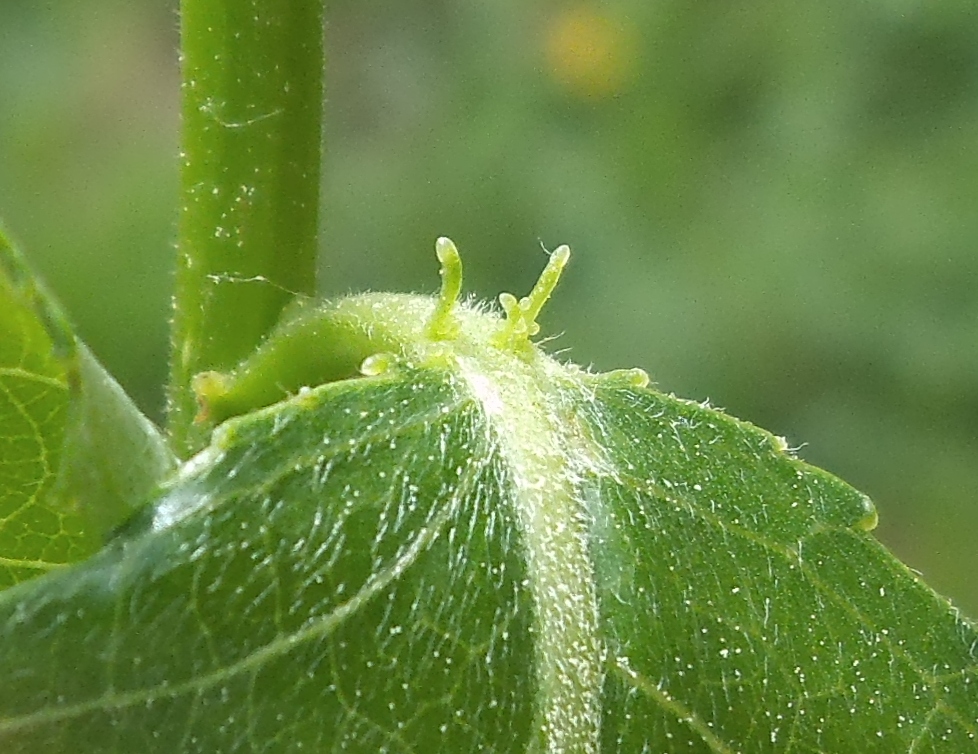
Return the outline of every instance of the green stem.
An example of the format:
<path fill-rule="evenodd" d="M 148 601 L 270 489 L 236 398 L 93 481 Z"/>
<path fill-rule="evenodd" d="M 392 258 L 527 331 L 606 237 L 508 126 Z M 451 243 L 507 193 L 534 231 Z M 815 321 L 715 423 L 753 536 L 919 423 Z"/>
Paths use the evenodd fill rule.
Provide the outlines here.
<path fill-rule="evenodd" d="M 169 430 L 175 450 L 186 455 L 205 443 L 204 432 L 191 423 L 196 410 L 191 385 L 193 375 L 206 370 L 228 370 L 249 355 L 269 331 L 294 295 L 314 293 L 317 244 L 323 89 L 323 0 L 182 0 L 182 132 L 181 201 L 169 399 Z"/>

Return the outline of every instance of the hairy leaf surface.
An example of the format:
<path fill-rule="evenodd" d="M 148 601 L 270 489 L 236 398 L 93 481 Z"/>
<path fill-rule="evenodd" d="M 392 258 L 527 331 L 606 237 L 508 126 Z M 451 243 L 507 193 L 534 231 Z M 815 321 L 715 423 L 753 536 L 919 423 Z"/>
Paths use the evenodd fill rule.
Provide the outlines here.
<path fill-rule="evenodd" d="M 552 361 L 524 339 L 533 329 L 534 306 L 505 300 L 507 318 L 416 297 L 363 296 L 332 305 L 323 317 L 403 346 L 369 377 L 333 382 L 222 423 L 208 448 L 185 465 L 158 500 L 90 561 L 0 594 L 0 750 L 7 752 L 568 752 L 962 752 L 975 750 L 978 727 L 978 633 L 870 537 L 876 511 L 866 498 L 837 479 L 795 458 L 778 438 L 710 408 L 651 391 L 634 372 L 595 375 Z M 252 373 L 206 379 L 204 401 L 219 401 Z"/>

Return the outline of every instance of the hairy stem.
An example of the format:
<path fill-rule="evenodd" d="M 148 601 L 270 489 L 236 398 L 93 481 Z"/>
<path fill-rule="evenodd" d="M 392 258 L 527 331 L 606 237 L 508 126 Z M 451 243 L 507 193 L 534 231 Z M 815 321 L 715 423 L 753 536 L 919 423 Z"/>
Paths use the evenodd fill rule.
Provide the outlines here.
<path fill-rule="evenodd" d="M 323 0 L 183 0 L 181 4 L 182 66 L 182 102 L 181 201 L 169 395 L 169 433 L 179 454 L 188 454 L 203 445 L 204 433 L 192 424 L 195 408 L 191 380 L 200 371 L 229 369 L 255 350 L 294 295 L 314 293 L 317 244 L 323 89 Z"/>

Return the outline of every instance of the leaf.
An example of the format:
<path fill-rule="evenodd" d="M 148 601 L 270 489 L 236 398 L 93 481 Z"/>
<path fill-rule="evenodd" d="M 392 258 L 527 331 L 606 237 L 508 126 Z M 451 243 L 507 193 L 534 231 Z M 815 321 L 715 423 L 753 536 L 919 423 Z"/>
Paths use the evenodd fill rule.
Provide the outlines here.
<path fill-rule="evenodd" d="M 91 555 L 103 545 L 105 535 L 146 501 L 155 484 L 176 466 L 160 435 L 75 336 L 55 303 L 34 278 L 19 255 L 0 232 L 0 460 L 0 588 Z"/>
<path fill-rule="evenodd" d="M 324 307 L 322 318 L 401 340 L 397 355 L 366 364 L 370 377 L 328 383 L 221 424 L 208 448 L 185 465 L 158 500 L 92 560 L 0 594 L 0 750 L 16 752 L 751 752 L 962 752 L 975 750 L 978 710 L 975 628 L 881 548 L 866 531 L 876 520 L 871 502 L 838 479 L 793 457 L 778 438 L 714 410 L 650 390 L 636 371 L 594 375 L 554 361 L 528 343 L 548 284 L 521 300 L 503 298 L 507 318 L 422 297 L 367 295 Z M 206 405 L 255 376 L 242 369 L 202 396 Z"/>

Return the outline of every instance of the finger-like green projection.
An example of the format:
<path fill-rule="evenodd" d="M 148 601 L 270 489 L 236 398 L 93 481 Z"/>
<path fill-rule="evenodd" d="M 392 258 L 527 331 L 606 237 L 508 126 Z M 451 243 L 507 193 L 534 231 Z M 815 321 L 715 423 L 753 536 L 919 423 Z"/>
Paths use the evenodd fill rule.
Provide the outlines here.
<path fill-rule="evenodd" d="M 197 375 L 193 383 L 200 407 L 198 421 L 219 422 L 296 394 L 302 389 L 374 371 L 399 359 L 412 364 L 445 363 L 448 350 L 491 347 L 529 359 L 535 354 L 529 338 L 540 331 L 536 319 L 556 285 L 570 254 L 567 246 L 558 247 L 531 294 L 518 301 L 511 293 L 499 296 L 506 315 L 502 320 L 479 311 L 458 306 L 462 277 L 461 261 L 455 245 L 444 236 L 436 242 L 436 253 L 441 264 L 442 290 L 438 297 L 386 294 L 355 295 L 322 305 L 305 299 L 294 305 L 260 349 L 230 374 L 207 372 Z M 443 344 L 451 342 L 453 346 L 447 350 Z"/>

